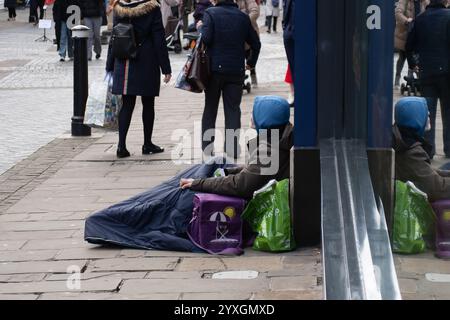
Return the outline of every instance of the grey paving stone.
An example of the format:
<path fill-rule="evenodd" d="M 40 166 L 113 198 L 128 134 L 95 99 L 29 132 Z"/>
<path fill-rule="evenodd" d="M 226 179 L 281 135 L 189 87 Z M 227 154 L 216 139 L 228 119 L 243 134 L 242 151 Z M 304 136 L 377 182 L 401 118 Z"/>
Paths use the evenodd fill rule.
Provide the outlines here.
<path fill-rule="evenodd" d="M 67 292 L 74 291 L 69 288 L 66 281 L 40 281 L 42 282 L 20 283 L 0 283 L 0 293 L 24 293 Z M 83 291 L 87 292 L 92 291 L 112 291 L 116 290 L 122 280 L 118 278 L 107 278 L 109 279 L 104 279 L 82 280 L 80 284 L 80 290 L 78 291 Z"/>
<path fill-rule="evenodd" d="M 35 274 L 25 274 L 5 275 L 0 275 L 0 282 L 12 283 L 13 282 L 35 282 L 40 281 L 44 279 L 46 275 L 45 273 L 39 273 Z"/>
<path fill-rule="evenodd" d="M 172 271 L 168 272 L 160 271 L 152 271 L 147 274 L 145 278 L 152 279 L 192 279 L 201 278 L 202 274 L 201 272 L 194 272 L 196 271 L 188 272 L 180 272 Z"/>
<path fill-rule="evenodd" d="M 9 231 L 31 231 L 54 230 L 78 230 L 84 226 L 84 221 L 74 220 L 74 221 L 71 220 L 67 221 L 47 221 L 39 222 L 41 221 L 35 222 L 5 222 L 0 225 L 0 230 Z"/>
<path fill-rule="evenodd" d="M 35 300 L 37 299 L 39 295 L 33 294 L 0 294 L 0 301 L 5 300 Z"/>
<path fill-rule="evenodd" d="M 400 271 L 404 272 L 420 274 L 431 273 L 450 273 L 450 265 L 448 261 L 440 260 L 436 258 L 422 258 L 407 257 L 403 258 L 400 258 Z"/>
<path fill-rule="evenodd" d="M 146 278 L 147 272 L 116 272 L 117 273 L 111 272 L 104 272 L 106 273 L 98 272 L 85 272 L 80 274 L 81 280 L 87 280 L 103 278 L 108 278 L 113 277 L 123 279 L 141 279 Z M 51 274 L 44 279 L 47 281 L 60 281 L 67 280 L 67 274 Z"/>
<path fill-rule="evenodd" d="M 58 252 L 57 250 L 38 250 L 34 251 L 28 250 L 19 250 L 14 252 L 6 251 L 0 252 L 0 262 L 6 262 L 11 261 L 9 262 L 31 261 L 37 261 L 50 260 L 55 257 Z"/>
<path fill-rule="evenodd" d="M 137 271 L 168 270 L 173 270 L 178 262 L 178 258 L 138 258 L 134 259 L 130 258 L 121 259 L 117 258 L 115 259 L 107 259 L 97 260 L 93 262 L 89 265 L 89 270 L 96 272 L 121 271 Z"/>
<path fill-rule="evenodd" d="M 271 278 L 270 283 L 270 287 L 272 291 L 303 291 L 318 290 L 322 287 L 317 286 L 317 277 L 313 276 L 293 276 L 289 277 L 277 277 Z"/>
<path fill-rule="evenodd" d="M 81 247 L 83 248 L 66 249 L 62 249 L 59 253 L 55 258 L 57 260 L 85 259 L 101 259 L 114 258 L 120 253 L 121 249 L 116 249 L 98 247 L 92 248 Z"/>
<path fill-rule="evenodd" d="M 125 280 L 120 290 L 120 294 L 164 293 L 244 293 L 248 293 L 268 290 L 268 284 L 267 279 L 241 280 L 223 280 L 201 279 L 183 279 L 182 281 L 179 279 L 147 279 L 143 280 Z"/>
<path fill-rule="evenodd" d="M 249 293 L 242 293 L 236 292 L 234 293 L 183 293 L 181 299 L 184 300 L 196 300 L 203 301 L 207 300 L 220 301 L 228 301 L 226 300 L 234 301 L 238 301 L 249 300 L 253 294 Z"/>
<path fill-rule="evenodd" d="M 11 251 L 18 250 L 23 247 L 26 242 L 28 241 L 24 240 L 13 240 L 7 241 L 9 240 L 2 240 L 4 241 L 0 241 L 0 251 Z"/>
<path fill-rule="evenodd" d="M 31 240 L 26 243 L 22 249 L 25 250 L 35 250 L 54 249 L 58 249 L 62 250 L 72 248 L 97 248 L 97 246 L 92 245 L 88 244 L 82 239 L 67 238 L 65 239 L 51 239 L 35 240 Z"/>
<path fill-rule="evenodd" d="M 278 292 L 268 291 L 258 292 L 253 296 L 252 300 L 323 300 L 323 292 L 316 290 L 307 291 L 309 290 L 304 291 L 300 291 L 279 291 Z"/>
<path fill-rule="evenodd" d="M 0 232 L 0 241 L 5 240 L 26 240 L 47 239 L 59 239 L 70 238 L 74 234 L 75 230 L 58 230 L 56 231 L 52 230 L 47 231 L 32 231 L 14 232 L 12 231 Z"/>
<path fill-rule="evenodd" d="M 234 258 L 224 258 L 223 262 L 228 270 L 252 270 L 262 272 L 277 270 L 283 270 L 282 256 L 278 255 L 272 255 L 274 256 L 251 257 L 247 257 L 243 256 Z"/>
<path fill-rule="evenodd" d="M 227 270 L 226 266 L 220 258 L 183 258 L 183 259 L 178 266 L 176 270 L 181 272 L 184 271 L 212 271 Z"/>
<path fill-rule="evenodd" d="M 66 273 L 69 266 L 78 266 L 81 270 L 86 265 L 87 261 L 83 260 L 75 261 L 77 260 L 71 260 L 69 261 L 38 261 L 16 262 L 4 262 L 0 263 L 0 274 L 12 274 L 35 273 Z"/>

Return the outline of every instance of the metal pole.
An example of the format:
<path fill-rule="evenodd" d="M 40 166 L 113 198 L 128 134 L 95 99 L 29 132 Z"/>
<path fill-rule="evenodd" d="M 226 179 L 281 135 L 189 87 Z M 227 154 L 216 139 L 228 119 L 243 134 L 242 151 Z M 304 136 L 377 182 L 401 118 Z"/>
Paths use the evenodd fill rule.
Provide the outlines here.
<path fill-rule="evenodd" d="M 91 128 L 83 124 L 86 105 L 88 94 L 88 70 L 87 47 L 87 41 L 90 29 L 87 26 L 79 25 L 72 28 L 72 36 L 74 44 L 74 109 L 71 128 L 72 136 L 91 136 Z"/>

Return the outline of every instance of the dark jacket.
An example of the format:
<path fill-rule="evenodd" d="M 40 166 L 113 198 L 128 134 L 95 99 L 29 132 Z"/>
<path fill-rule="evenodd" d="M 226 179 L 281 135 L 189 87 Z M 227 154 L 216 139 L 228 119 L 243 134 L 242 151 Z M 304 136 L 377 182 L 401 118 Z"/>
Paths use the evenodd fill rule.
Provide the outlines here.
<path fill-rule="evenodd" d="M 450 200 L 450 171 L 446 171 L 434 169 L 431 165 L 430 157 L 426 151 L 426 146 L 425 142 L 419 139 L 412 141 L 406 137 L 404 138 L 401 133 L 399 127 L 394 126 L 393 132 L 394 138 L 395 159 L 396 179 L 405 182 L 410 181 L 414 183 L 419 189 L 427 194 L 430 201 L 446 200 Z"/>
<path fill-rule="evenodd" d="M 449 65 L 450 61 L 450 10 L 441 5 L 435 6 L 429 5 L 427 10 L 416 18 L 414 25 L 407 39 L 406 50 L 409 53 L 415 53 L 419 54 L 419 62 L 421 73 L 421 77 L 424 78 L 450 73 Z"/>
<path fill-rule="evenodd" d="M 75 0 L 56 0 L 53 5 L 52 11 L 53 13 L 53 20 L 56 22 L 60 22 L 62 21 L 67 22 L 68 17 L 70 16 L 67 12 L 67 8 L 72 5 L 76 4 Z"/>
<path fill-rule="evenodd" d="M 158 96 L 160 90 L 161 72 L 164 74 L 171 74 L 171 68 L 166 44 L 161 12 L 157 0 L 143 0 L 137 1 L 135 0 L 128 3 L 121 1 L 114 9 L 114 20 L 113 24 L 116 25 L 121 22 L 128 23 L 129 21 L 133 24 L 137 39 L 137 42 L 143 44 L 139 47 L 136 59 L 124 60 L 114 59 L 109 49 L 106 68 L 108 72 L 114 71 L 113 84 L 113 93 L 142 96 Z"/>
<path fill-rule="evenodd" d="M 4 7 L 9 8 L 16 8 L 17 6 L 17 0 L 5 0 L 4 3 Z"/>
<path fill-rule="evenodd" d="M 77 0 L 80 7 L 81 11 L 82 18 L 101 17 L 102 17 L 104 8 L 104 1 L 102 0 Z"/>
<path fill-rule="evenodd" d="M 289 39 L 293 39 L 295 34 L 294 31 L 295 21 L 294 16 L 295 18 L 295 0 L 287 0 L 283 2 L 283 18 L 282 22 L 283 30 L 283 34 L 284 38 Z"/>
<path fill-rule="evenodd" d="M 202 35 L 202 39 L 207 46 L 208 51 L 211 61 L 211 71 L 226 74 L 243 75 L 245 71 L 245 44 L 248 43 L 252 50 L 251 58 L 246 62 L 249 66 L 254 67 L 258 59 L 261 46 L 259 38 L 251 23 L 249 16 L 239 10 L 237 6 L 234 2 L 228 0 L 206 10 L 203 17 L 203 25 L 200 31 Z"/>
<path fill-rule="evenodd" d="M 211 178 L 194 180 L 191 189 L 195 191 L 233 196 L 249 199 L 253 197 L 254 192 L 260 189 L 272 179 L 279 181 L 290 178 L 290 150 L 293 145 L 293 128 L 291 124 L 288 124 L 283 131 L 280 138 L 279 151 L 279 168 L 277 173 L 273 175 L 267 175 L 261 174 L 263 168 L 267 165 L 262 165 L 269 163 L 267 157 L 271 155 L 271 145 L 270 141 L 260 141 L 257 149 L 253 151 L 250 155 L 248 163 L 245 167 L 230 169 L 226 169 L 227 177 Z M 252 145 L 251 141 L 248 145 Z"/>

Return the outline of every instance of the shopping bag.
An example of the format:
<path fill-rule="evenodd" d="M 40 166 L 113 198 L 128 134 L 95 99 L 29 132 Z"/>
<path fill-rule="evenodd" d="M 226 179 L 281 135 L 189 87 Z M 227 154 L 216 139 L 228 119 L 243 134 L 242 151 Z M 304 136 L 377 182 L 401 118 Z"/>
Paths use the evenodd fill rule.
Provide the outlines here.
<path fill-rule="evenodd" d="M 199 88 L 193 83 L 189 82 L 187 77 L 190 72 L 192 66 L 193 60 L 193 58 L 198 47 L 196 46 L 192 51 L 192 53 L 188 55 L 187 61 L 186 62 L 178 76 L 175 83 L 175 88 L 195 93 L 201 93 L 204 91 L 203 90 Z"/>
<path fill-rule="evenodd" d="M 92 127 L 101 128 L 109 130 L 118 130 L 118 117 L 122 104 L 122 100 L 121 96 L 112 94 L 112 79 L 108 78 L 101 82 L 95 82 L 91 84 L 84 117 L 84 124 Z"/>
<path fill-rule="evenodd" d="M 396 181 L 396 198 L 394 214 L 393 237 L 393 251 L 397 253 L 408 254 L 414 254 L 424 252 L 427 247 L 433 247 L 435 224 L 435 215 L 431 206 L 428 201 L 426 194 L 421 191 L 411 182 L 404 183 L 400 181 Z"/>
<path fill-rule="evenodd" d="M 190 69 L 187 77 L 187 81 L 198 88 L 203 91 L 208 83 L 210 78 L 210 63 L 209 58 L 207 54 L 205 44 L 201 40 L 201 36 L 197 43 L 197 47 L 193 54 L 192 65 Z"/>
<path fill-rule="evenodd" d="M 273 180 L 261 189 L 255 192 L 253 198 L 249 203 L 241 218 L 247 221 L 254 232 L 258 233 L 252 247 L 256 250 L 272 252 L 281 252 L 293 250 L 296 247 L 294 238 L 289 205 L 289 180 L 287 179 L 280 182 Z"/>

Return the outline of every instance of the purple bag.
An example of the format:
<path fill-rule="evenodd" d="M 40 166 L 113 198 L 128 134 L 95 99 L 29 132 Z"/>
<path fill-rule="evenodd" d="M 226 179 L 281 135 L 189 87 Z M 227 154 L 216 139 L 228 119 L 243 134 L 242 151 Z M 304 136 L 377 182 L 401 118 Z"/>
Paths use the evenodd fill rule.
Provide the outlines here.
<path fill-rule="evenodd" d="M 212 194 L 195 194 L 193 202 L 194 204 L 193 217 L 188 227 L 188 235 L 192 242 L 200 248 L 212 254 L 229 255 L 239 255 L 243 253 L 243 224 L 241 216 L 245 208 L 245 200 L 239 198 Z"/>
<path fill-rule="evenodd" d="M 439 258 L 444 259 L 450 259 L 450 200 L 444 200 L 432 203 L 432 206 L 435 212 L 436 216 L 436 254 Z"/>

